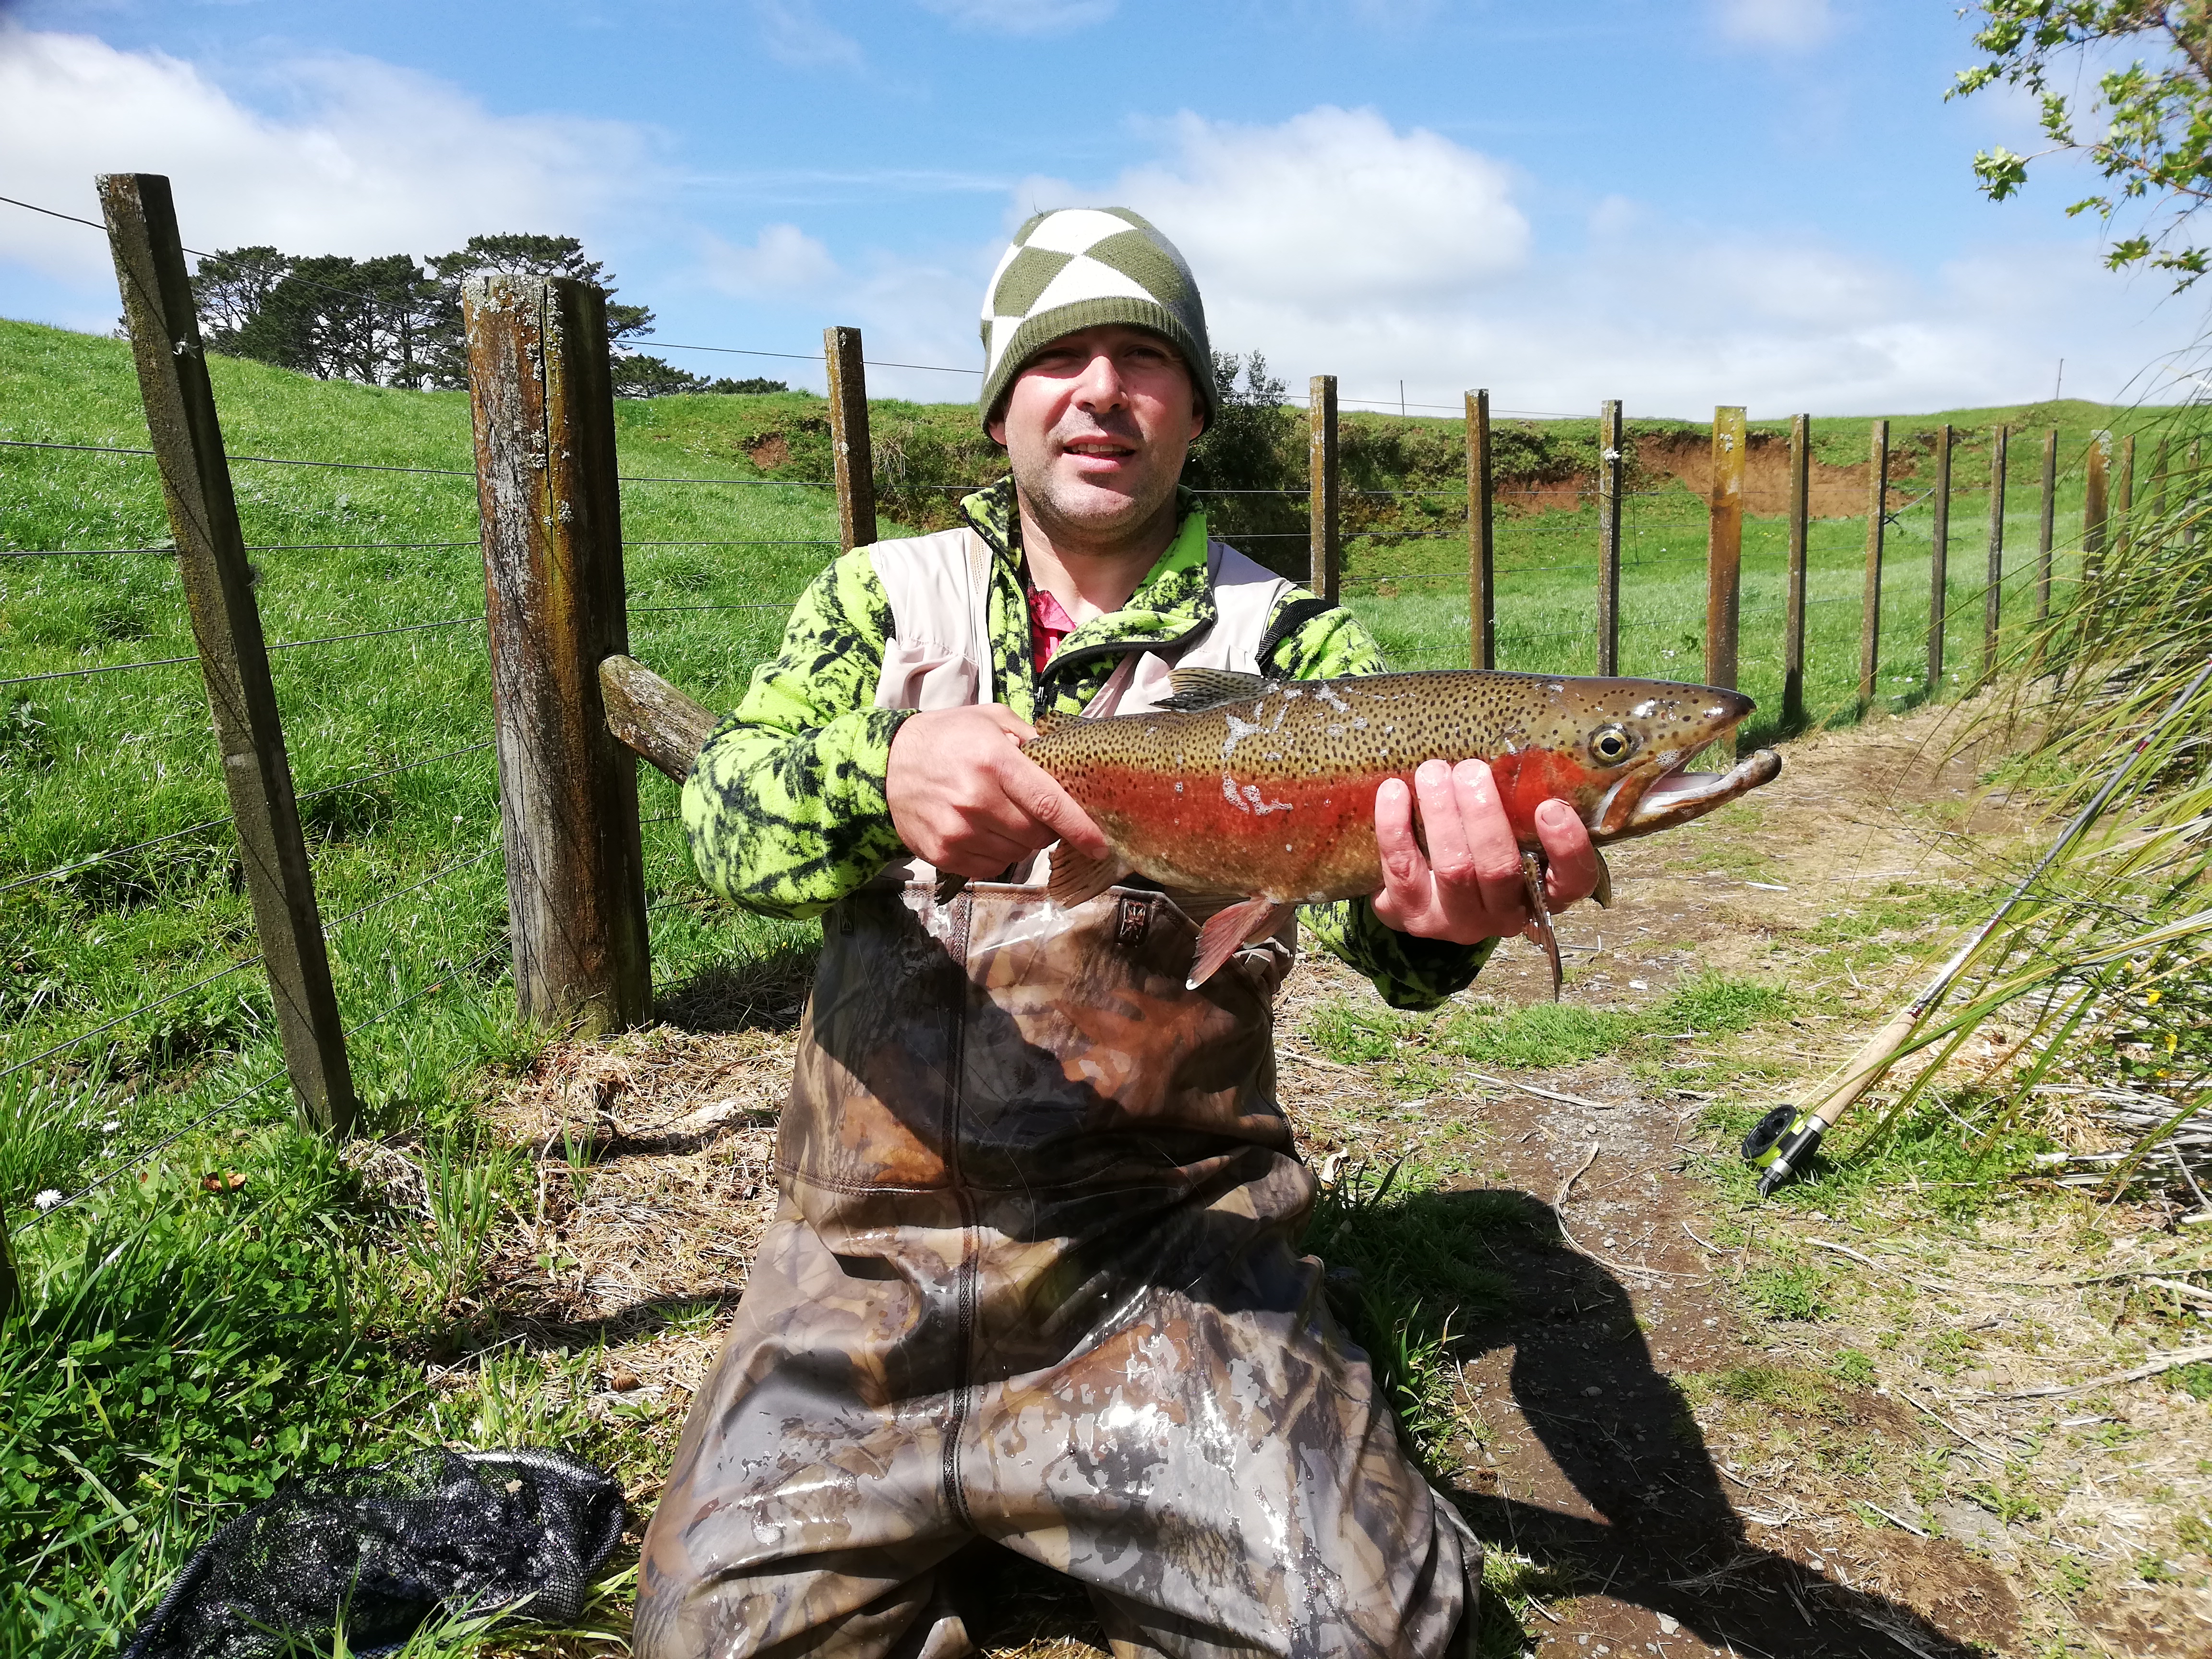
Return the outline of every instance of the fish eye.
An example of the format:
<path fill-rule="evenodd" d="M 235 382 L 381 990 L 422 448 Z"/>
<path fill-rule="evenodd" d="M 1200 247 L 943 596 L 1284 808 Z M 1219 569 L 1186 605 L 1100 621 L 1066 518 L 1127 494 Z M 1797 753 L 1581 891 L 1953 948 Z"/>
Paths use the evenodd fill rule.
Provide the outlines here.
<path fill-rule="evenodd" d="M 1607 727 L 1597 732 L 1590 740 L 1591 750 L 1597 759 L 1607 764 L 1616 764 L 1626 758 L 1634 745 L 1628 735 L 1618 728 Z"/>

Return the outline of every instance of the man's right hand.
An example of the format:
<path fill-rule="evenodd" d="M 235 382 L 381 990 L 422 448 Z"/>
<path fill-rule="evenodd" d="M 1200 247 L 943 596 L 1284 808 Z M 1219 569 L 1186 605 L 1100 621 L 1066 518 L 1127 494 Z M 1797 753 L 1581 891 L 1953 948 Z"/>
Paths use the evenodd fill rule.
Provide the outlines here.
<path fill-rule="evenodd" d="M 986 881 L 1058 840 L 1085 856 L 1103 858 L 1109 849 L 1104 835 L 1053 777 L 1022 754 L 1019 744 L 1037 736 L 1033 728 L 1000 705 L 990 704 L 919 713 L 900 724 L 890 751 L 886 792 L 893 823 L 907 848 L 942 871 Z"/>

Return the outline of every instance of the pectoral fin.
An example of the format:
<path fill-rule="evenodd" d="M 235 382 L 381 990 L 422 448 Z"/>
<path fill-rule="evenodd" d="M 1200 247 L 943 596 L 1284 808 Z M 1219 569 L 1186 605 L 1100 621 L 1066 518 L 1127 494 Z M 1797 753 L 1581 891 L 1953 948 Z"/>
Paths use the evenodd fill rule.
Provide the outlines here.
<path fill-rule="evenodd" d="M 1108 889 L 1129 873 L 1130 866 L 1111 850 L 1103 860 L 1083 857 L 1061 842 L 1051 848 L 1048 893 L 1054 902 L 1066 909 L 1080 904 Z"/>
<path fill-rule="evenodd" d="M 1279 904 L 1263 896 L 1255 896 L 1226 907 L 1210 918 L 1200 929 L 1198 951 L 1186 988 L 1195 989 L 1209 979 L 1240 947 L 1273 933 L 1295 908 L 1292 904 Z"/>
<path fill-rule="evenodd" d="M 1531 927 L 1547 957 L 1551 969 L 1553 1000 L 1559 1000 L 1564 975 L 1561 957 L 1545 894 L 1546 863 L 1540 854 L 1525 851 L 1521 858 L 1523 879 L 1532 919 Z"/>
<path fill-rule="evenodd" d="M 1596 884 L 1590 896 L 1593 902 L 1601 908 L 1610 908 L 1613 897 L 1612 879 L 1608 866 L 1601 851 L 1594 848 L 1593 853 L 1596 861 Z"/>

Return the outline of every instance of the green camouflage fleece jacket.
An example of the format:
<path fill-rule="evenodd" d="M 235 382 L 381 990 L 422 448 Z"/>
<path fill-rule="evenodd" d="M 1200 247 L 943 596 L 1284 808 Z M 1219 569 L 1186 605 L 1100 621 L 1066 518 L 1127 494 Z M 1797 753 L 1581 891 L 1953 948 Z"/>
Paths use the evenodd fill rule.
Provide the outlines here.
<path fill-rule="evenodd" d="M 751 911 L 791 920 L 817 915 L 904 854 L 884 794 L 893 733 L 911 711 L 879 709 L 873 704 L 892 617 L 866 549 L 843 554 L 811 582 L 793 609 L 779 656 L 757 669 L 744 702 L 708 738 L 684 790 L 683 813 L 700 871 L 712 889 Z M 988 612 L 999 700 L 1026 721 L 1041 709 L 1078 714 L 1106 683 L 1128 641 L 1173 641 L 1212 619 L 1206 514 L 1186 491 L 1178 535 L 1121 611 L 1088 620 L 1066 636 L 1041 679 L 1035 671 L 1012 486 L 1005 483 L 963 499 L 963 514 L 998 554 Z M 1463 946 L 1401 934 L 1381 924 L 1364 899 L 1304 907 L 1309 935 L 1373 981 L 1388 1002 L 1402 1008 L 1431 1007 L 1473 981 L 1492 944 Z M 1281 678 L 1322 678 L 1382 671 L 1382 653 L 1365 628 L 1343 609 L 1324 609 L 1304 589 L 1291 589 L 1270 620 L 1261 668 Z"/>

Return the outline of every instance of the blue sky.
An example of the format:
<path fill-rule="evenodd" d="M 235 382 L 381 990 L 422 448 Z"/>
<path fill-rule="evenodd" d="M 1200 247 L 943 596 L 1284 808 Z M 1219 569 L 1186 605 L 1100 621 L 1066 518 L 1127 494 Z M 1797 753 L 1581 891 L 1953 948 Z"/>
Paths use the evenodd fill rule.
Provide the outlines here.
<path fill-rule="evenodd" d="M 2082 180 L 2060 168 L 2002 206 L 1974 191 L 1969 159 L 1991 143 L 2033 148 L 2029 110 L 2008 93 L 1945 104 L 1949 76 L 1972 60 L 1966 24 L 1937 0 L 1605 0 L 1542 9 L 1470 0 L 761 0 L 333 4 L 293 0 L 0 0 L 0 193 L 91 215 L 90 175 L 114 167 L 169 173 L 192 246 L 272 241 L 293 252 L 441 252 L 478 229 L 577 233 L 660 318 L 661 341 L 815 352 L 824 324 L 859 323 L 875 359 L 974 365 L 980 289 L 1006 234 L 1032 207 L 1121 200 L 1150 214 L 1192 258 L 1221 349 L 1261 349 L 1286 380 L 1334 371 L 1350 397 L 1446 404 L 1485 384 L 1502 407 L 1581 411 L 1616 395 L 1635 413 L 1913 410 L 2049 395 L 2061 356 L 2071 393 L 2157 396 L 2145 368 L 2194 338 L 2203 302 L 2100 270 L 2098 227 L 2062 213 Z M 92 233 L 0 206 L 0 313 L 104 329 L 116 313 L 103 243 Z M 879 369 L 872 390 L 962 396 L 965 377 Z M 686 367 L 744 373 L 746 360 L 669 349 Z"/>

